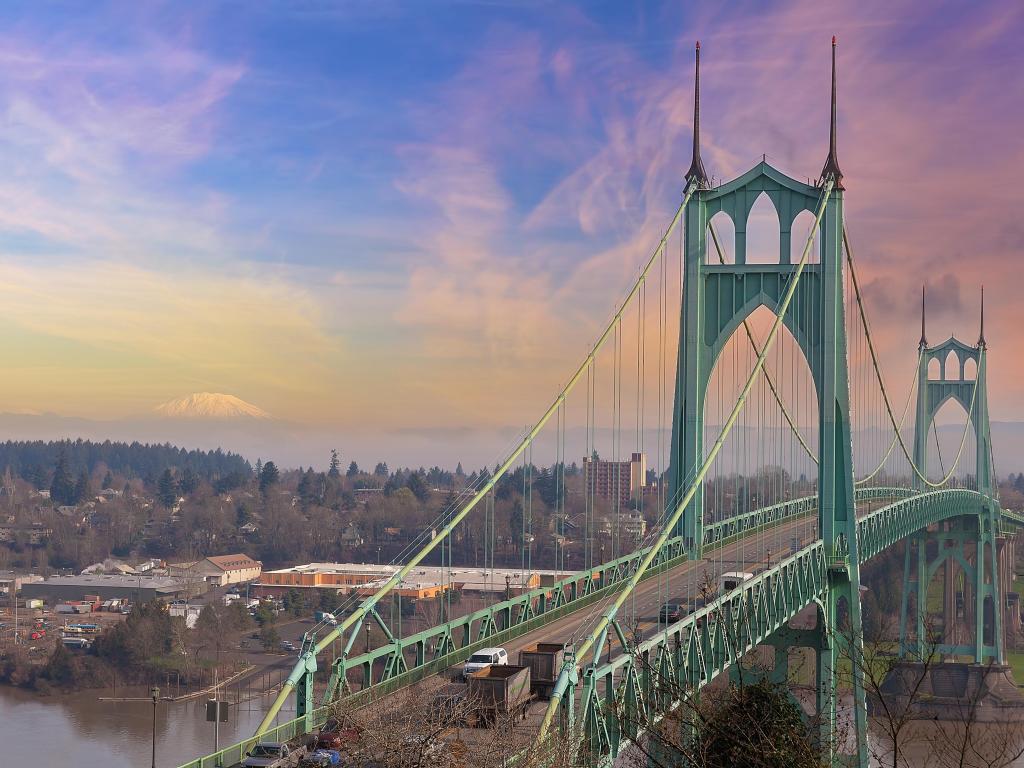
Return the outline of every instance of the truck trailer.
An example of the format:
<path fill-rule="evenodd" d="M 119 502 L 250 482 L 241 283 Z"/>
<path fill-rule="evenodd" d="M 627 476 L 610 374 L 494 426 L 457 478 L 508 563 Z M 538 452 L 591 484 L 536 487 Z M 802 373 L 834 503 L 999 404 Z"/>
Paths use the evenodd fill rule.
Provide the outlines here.
<path fill-rule="evenodd" d="M 493 665 L 472 673 L 468 677 L 468 696 L 471 704 L 477 708 L 479 719 L 485 726 L 494 723 L 501 717 L 506 716 L 512 718 L 519 716 L 525 719 L 527 710 L 533 695 L 530 688 L 530 667 L 514 665 Z"/>
<path fill-rule="evenodd" d="M 530 645 L 521 650 L 519 654 L 519 665 L 530 669 L 530 685 L 532 693 L 544 699 L 549 698 L 562 668 L 564 649 L 563 644 L 538 642 Z"/>

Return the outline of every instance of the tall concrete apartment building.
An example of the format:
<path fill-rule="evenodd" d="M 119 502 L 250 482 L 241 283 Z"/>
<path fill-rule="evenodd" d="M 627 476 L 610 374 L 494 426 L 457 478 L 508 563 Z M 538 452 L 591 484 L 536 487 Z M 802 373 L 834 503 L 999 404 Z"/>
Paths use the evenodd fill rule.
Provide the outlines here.
<path fill-rule="evenodd" d="M 619 499 L 622 507 L 627 507 L 633 499 L 640 495 L 644 486 L 646 477 L 646 457 L 644 453 L 632 453 L 628 461 L 609 461 L 587 457 L 583 457 L 584 490 L 588 493 L 593 492 L 594 496 L 610 500 Z"/>

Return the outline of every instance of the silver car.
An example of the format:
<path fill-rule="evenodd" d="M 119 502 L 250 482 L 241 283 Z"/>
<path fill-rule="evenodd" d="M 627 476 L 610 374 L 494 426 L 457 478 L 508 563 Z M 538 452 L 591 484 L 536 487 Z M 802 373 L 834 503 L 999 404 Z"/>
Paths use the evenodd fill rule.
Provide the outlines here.
<path fill-rule="evenodd" d="M 241 764 L 242 768 L 291 768 L 298 763 L 305 751 L 302 747 L 293 749 L 285 743 L 271 742 L 259 742 L 251 749 Z"/>

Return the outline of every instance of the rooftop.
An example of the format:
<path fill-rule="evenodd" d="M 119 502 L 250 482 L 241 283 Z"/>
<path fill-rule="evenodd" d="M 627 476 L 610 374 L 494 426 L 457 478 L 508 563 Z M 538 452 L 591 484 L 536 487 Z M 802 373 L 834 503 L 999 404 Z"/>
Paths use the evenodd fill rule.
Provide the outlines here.
<path fill-rule="evenodd" d="M 45 586 L 95 586 L 136 588 L 174 590 L 181 589 L 186 586 L 184 582 L 178 579 L 163 577 L 124 575 L 88 574 L 75 576 L 53 576 L 45 580 Z"/>
<path fill-rule="evenodd" d="M 208 561 L 225 571 L 260 568 L 262 564 L 258 561 L 242 553 L 207 557 Z"/>

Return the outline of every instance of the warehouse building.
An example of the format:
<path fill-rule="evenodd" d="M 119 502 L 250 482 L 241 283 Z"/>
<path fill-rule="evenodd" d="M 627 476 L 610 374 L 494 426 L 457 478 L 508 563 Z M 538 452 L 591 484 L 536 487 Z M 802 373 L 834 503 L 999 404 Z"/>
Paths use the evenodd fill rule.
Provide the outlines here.
<path fill-rule="evenodd" d="M 244 554 L 237 554 L 211 556 L 195 562 L 168 565 L 168 575 L 189 579 L 201 579 L 213 586 L 223 586 L 254 581 L 260 577 L 262 570 L 262 563 Z"/>
<path fill-rule="evenodd" d="M 523 571 L 519 569 L 488 569 L 457 567 L 420 566 L 412 570 L 398 588 L 404 597 L 432 597 L 449 589 L 470 592 L 494 594 L 519 594 L 524 591 L 553 584 L 557 575 L 552 571 Z M 344 593 L 369 594 L 379 588 L 399 570 L 399 566 L 349 563 L 309 563 L 279 570 L 265 571 L 256 585 L 254 594 L 261 596 L 278 596 L 292 589 L 319 588 L 335 589 Z"/>
<path fill-rule="evenodd" d="M 91 574 L 75 576 L 55 576 L 39 582 L 22 584 L 22 597 L 44 599 L 51 605 L 59 602 L 84 600 L 88 596 L 95 596 L 101 600 L 122 599 L 135 603 L 157 600 L 169 601 L 176 598 L 185 598 L 196 594 L 196 584 L 190 584 L 184 580 L 166 577 Z M 199 591 L 205 591 L 204 585 L 200 582 Z"/>

